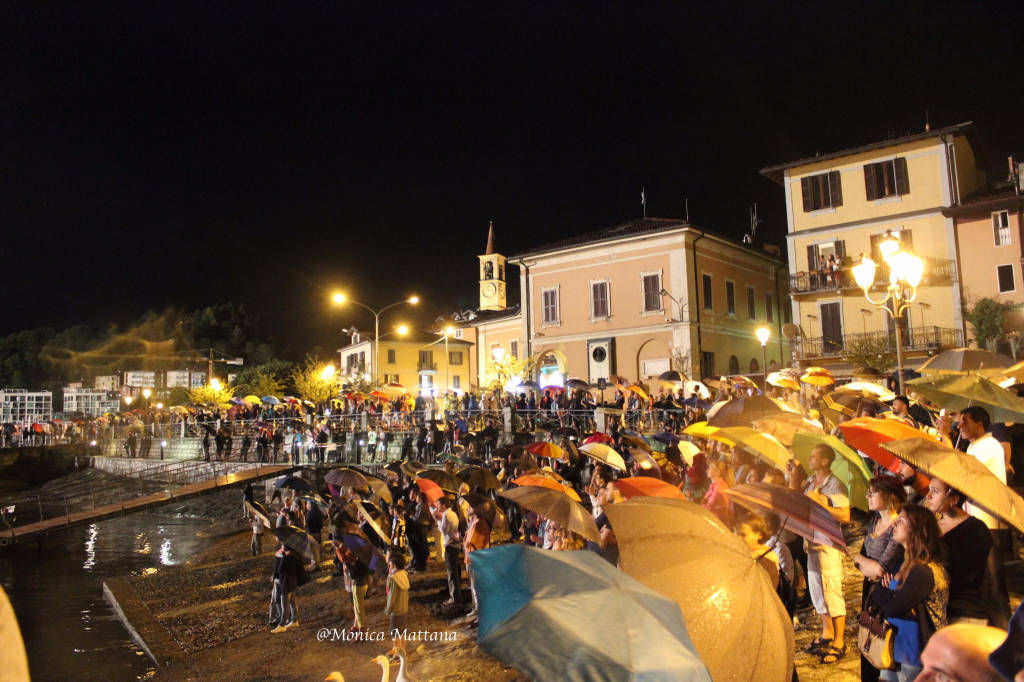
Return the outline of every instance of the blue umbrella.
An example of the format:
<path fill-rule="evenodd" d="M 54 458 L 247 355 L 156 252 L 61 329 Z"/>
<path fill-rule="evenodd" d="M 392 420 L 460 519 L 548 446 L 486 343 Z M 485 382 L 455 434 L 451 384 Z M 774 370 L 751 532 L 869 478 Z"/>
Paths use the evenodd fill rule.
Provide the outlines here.
<path fill-rule="evenodd" d="M 236 397 L 232 397 L 229 401 L 231 403 L 235 405 L 243 406 L 246 405 L 246 402 L 240 398 Z"/>
<path fill-rule="evenodd" d="M 363 537 L 356 535 L 346 534 L 341 536 L 341 542 L 356 555 L 359 561 L 365 565 L 378 576 L 387 574 L 387 565 L 383 558 L 371 542 Z"/>
<path fill-rule="evenodd" d="M 470 553 L 479 602 L 478 643 L 485 651 L 537 679 L 556 679 L 570 682 L 598 680 L 692 680 L 711 681 L 711 677 L 691 641 L 678 604 L 648 588 L 589 551 L 548 551 L 516 544 L 499 546 Z"/>
<path fill-rule="evenodd" d="M 684 405 L 698 409 L 702 409 L 706 410 L 710 407 L 710 403 L 700 399 L 696 396 L 692 396 L 683 401 Z"/>
<path fill-rule="evenodd" d="M 666 430 L 660 432 L 653 435 L 652 438 L 667 445 L 672 443 L 679 442 L 680 438 L 675 434 Z"/>
<path fill-rule="evenodd" d="M 263 404 L 276 405 L 280 404 L 280 400 L 275 397 L 271 396 L 265 396 L 261 398 Z"/>

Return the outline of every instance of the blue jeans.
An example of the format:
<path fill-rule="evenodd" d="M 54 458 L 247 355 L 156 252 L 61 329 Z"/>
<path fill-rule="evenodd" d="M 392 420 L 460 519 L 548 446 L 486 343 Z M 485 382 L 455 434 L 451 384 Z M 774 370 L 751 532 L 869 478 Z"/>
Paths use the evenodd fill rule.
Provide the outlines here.
<path fill-rule="evenodd" d="M 277 613 L 279 617 L 279 624 L 286 624 L 296 621 L 297 617 L 297 613 L 294 594 L 288 590 L 286 581 L 280 579 L 275 581 L 278 599 L 277 608 Z M 290 618 L 285 619 L 286 608 L 290 614 Z"/>
<path fill-rule="evenodd" d="M 913 682 L 922 671 L 921 667 L 912 666 L 907 664 L 897 663 L 897 670 L 886 670 L 880 671 L 879 680 L 890 682 Z"/>

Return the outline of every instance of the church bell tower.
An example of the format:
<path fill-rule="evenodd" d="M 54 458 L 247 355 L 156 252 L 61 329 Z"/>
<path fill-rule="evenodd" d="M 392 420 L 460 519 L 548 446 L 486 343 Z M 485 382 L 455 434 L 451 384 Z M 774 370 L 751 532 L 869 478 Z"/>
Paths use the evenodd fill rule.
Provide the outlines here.
<path fill-rule="evenodd" d="M 480 310 L 503 310 L 507 309 L 506 298 L 506 257 L 494 251 L 494 234 L 493 221 L 490 222 L 486 251 L 484 255 L 477 256 L 480 260 Z"/>

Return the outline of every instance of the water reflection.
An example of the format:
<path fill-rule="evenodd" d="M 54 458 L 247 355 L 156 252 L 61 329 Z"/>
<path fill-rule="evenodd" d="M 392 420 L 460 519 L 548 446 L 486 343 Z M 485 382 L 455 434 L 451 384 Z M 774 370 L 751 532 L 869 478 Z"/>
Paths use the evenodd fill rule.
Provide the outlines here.
<path fill-rule="evenodd" d="M 83 569 L 90 570 L 95 566 L 96 553 L 95 548 L 96 541 L 98 534 L 98 525 L 95 522 L 88 527 L 85 545 L 85 560 L 83 564 Z"/>
<path fill-rule="evenodd" d="M 165 566 L 174 564 L 175 563 L 172 558 L 171 545 L 172 545 L 170 537 L 166 537 L 161 541 L 160 552 L 160 562 Z"/>

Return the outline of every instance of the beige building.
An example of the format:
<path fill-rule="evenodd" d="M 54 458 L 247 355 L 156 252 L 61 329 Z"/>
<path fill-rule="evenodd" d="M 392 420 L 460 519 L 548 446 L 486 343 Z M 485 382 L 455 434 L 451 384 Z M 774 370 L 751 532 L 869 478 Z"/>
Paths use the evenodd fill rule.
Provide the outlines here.
<path fill-rule="evenodd" d="M 883 293 L 889 277 L 877 245 L 890 236 L 925 261 L 924 276 L 915 301 L 905 315 L 904 348 L 911 368 L 939 349 L 964 345 L 964 325 L 956 257 L 957 242 L 953 221 L 946 211 L 985 187 L 985 175 L 978 167 L 979 146 L 973 124 L 965 123 L 765 168 L 761 173 L 784 187 L 788 225 L 787 240 L 793 317 L 799 328 L 796 347 L 804 364 L 829 365 L 842 376 L 856 370 L 842 362 L 841 352 L 854 341 L 894 338 L 894 326 L 890 315 L 868 303 L 849 271 L 865 254 L 880 264 L 871 294 L 878 299 Z"/>
<path fill-rule="evenodd" d="M 381 338 L 379 353 L 380 363 L 379 376 L 382 383 L 399 383 L 413 395 L 438 396 L 447 390 L 460 394 L 470 387 L 472 379 L 471 367 L 472 343 L 453 336 L 447 339 L 442 335 L 414 334 L 401 337 Z M 338 350 L 342 383 L 361 377 L 372 381 L 375 350 L 372 335 L 363 331 L 351 334 L 350 343 Z"/>
<path fill-rule="evenodd" d="M 520 308 L 508 308 L 502 294 L 495 298 L 487 275 L 505 277 L 506 259 L 495 252 L 492 229 L 487 253 L 481 256 L 481 309 L 460 314 L 456 320 L 476 347 L 478 385 L 487 386 L 493 378 L 486 367 L 495 354 L 534 359 L 537 383 L 562 385 L 570 377 L 595 383 L 614 374 L 645 382 L 672 368 L 691 376 L 707 377 L 723 374 L 760 374 L 763 370 L 762 349 L 754 334 L 757 328 L 768 325 L 772 333 L 766 352 L 770 365 L 787 362 L 781 330 L 789 311 L 778 303 L 786 298 L 786 265 L 776 254 L 735 241 L 675 219 L 644 218 L 527 251 L 506 260 L 519 267 Z"/>

